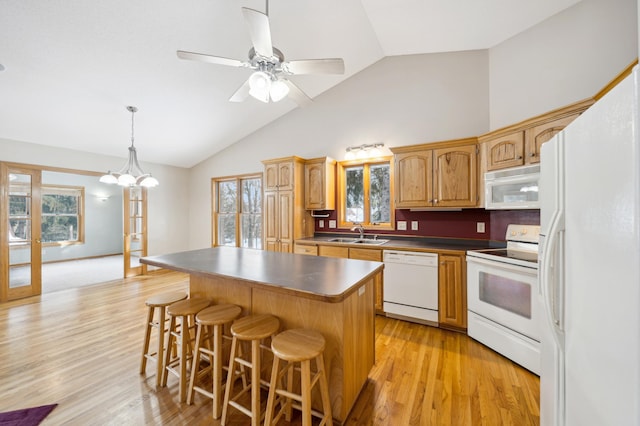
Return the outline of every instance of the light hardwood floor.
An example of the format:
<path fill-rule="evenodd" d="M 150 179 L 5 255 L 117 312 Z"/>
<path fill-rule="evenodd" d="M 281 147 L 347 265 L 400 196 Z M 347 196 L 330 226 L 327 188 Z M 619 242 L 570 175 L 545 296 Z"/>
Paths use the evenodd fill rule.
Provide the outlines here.
<path fill-rule="evenodd" d="M 172 272 L 127 279 L 89 287 L 73 289 L 0 305 L 0 411 L 54 403 L 60 404 L 44 421 L 42 425 L 219 425 L 211 417 L 211 402 L 197 395 L 193 406 L 178 403 L 176 380 L 170 377 L 168 387 L 156 391 L 153 363 L 148 365 L 146 375 L 138 375 L 146 312 L 145 299 L 154 293 L 172 290 L 188 290 L 188 276 Z M 464 335 L 378 316 L 376 320 L 376 363 L 347 423 L 351 425 L 534 425 L 539 423 L 539 381 L 538 377 Z M 231 411 L 230 425 L 246 425 L 247 418 Z M 295 419 L 291 424 L 299 425 L 300 421 Z"/>

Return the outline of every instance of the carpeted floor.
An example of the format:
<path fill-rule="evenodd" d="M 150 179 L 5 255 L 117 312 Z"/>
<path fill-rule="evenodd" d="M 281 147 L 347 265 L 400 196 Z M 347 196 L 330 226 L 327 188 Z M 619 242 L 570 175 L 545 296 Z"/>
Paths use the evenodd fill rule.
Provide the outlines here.
<path fill-rule="evenodd" d="M 44 264 L 42 267 L 42 293 L 50 293 L 70 288 L 75 288 L 104 282 L 123 278 L 124 274 L 123 255 L 115 255 L 96 258 Z"/>

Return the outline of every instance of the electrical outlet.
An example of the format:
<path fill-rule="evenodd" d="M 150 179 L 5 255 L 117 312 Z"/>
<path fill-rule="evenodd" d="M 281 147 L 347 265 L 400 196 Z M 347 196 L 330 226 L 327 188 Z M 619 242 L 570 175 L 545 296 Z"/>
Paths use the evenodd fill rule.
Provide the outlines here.
<path fill-rule="evenodd" d="M 400 230 L 407 230 L 407 222 L 405 221 L 398 221 L 397 224 L 397 229 Z"/>
<path fill-rule="evenodd" d="M 411 221 L 411 230 L 416 231 L 418 230 L 418 221 Z"/>
<path fill-rule="evenodd" d="M 477 233 L 485 233 L 485 223 L 483 222 L 477 222 Z"/>
<path fill-rule="evenodd" d="M 336 220 L 329 220 L 329 228 L 337 228 L 337 225 Z"/>
<path fill-rule="evenodd" d="M 324 220 L 319 220 L 319 228 L 324 228 L 325 222 L 324 224 Z"/>

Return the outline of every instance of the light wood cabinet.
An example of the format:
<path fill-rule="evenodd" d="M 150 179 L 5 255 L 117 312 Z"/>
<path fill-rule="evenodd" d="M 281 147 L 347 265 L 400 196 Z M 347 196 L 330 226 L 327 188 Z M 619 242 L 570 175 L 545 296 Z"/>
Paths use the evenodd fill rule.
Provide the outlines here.
<path fill-rule="evenodd" d="M 396 208 L 457 207 L 476 207 L 478 203 L 478 146 L 475 138 L 461 140 L 394 148 L 390 149 L 394 153 Z"/>
<path fill-rule="evenodd" d="M 364 248 L 352 248 L 340 246 L 321 245 L 317 247 L 319 256 L 346 258 L 382 262 L 383 258 L 381 249 Z M 383 313 L 383 274 L 380 274 L 374 278 L 374 296 L 376 312 Z"/>
<path fill-rule="evenodd" d="M 485 142 L 486 162 L 488 171 L 512 167 L 520 166 L 524 164 L 524 132 L 520 131 L 514 133 L 502 136 Z"/>
<path fill-rule="evenodd" d="M 466 268 L 464 255 L 439 254 L 439 281 L 438 285 L 439 297 L 439 326 L 445 328 L 452 328 L 458 330 L 466 330 L 467 326 L 467 309 Z"/>
<path fill-rule="evenodd" d="M 357 248 L 349 248 L 349 258 L 354 259 L 383 262 L 382 250 L 377 249 Z M 378 274 L 374 279 L 374 287 L 375 291 L 374 295 L 375 305 L 376 312 L 383 313 L 383 274 Z"/>
<path fill-rule="evenodd" d="M 525 161 L 527 164 L 538 163 L 540 160 L 540 149 L 542 145 L 549 140 L 579 116 L 579 114 L 575 114 L 564 117 L 542 124 L 533 127 L 525 131 Z"/>
<path fill-rule="evenodd" d="M 349 256 L 349 248 L 342 246 L 336 246 L 322 245 L 318 247 L 318 255 L 327 257 L 348 258 Z"/>
<path fill-rule="evenodd" d="M 305 208 L 308 210 L 335 210 L 335 184 L 336 162 L 333 158 L 325 157 L 321 158 L 307 160 L 305 164 L 304 182 L 305 186 Z"/>
<path fill-rule="evenodd" d="M 293 252 L 295 240 L 313 235 L 313 220 L 303 207 L 304 187 L 304 160 L 297 157 L 287 157 L 289 158 L 262 161 L 265 166 L 264 177 L 264 248 L 270 251 Z"/>
<path fill-rule="evenodd" d="M 314 245 L 295 244 L 294 247 L 294 253 L 299 254 L 309 255 L 316 256 L 318 255 L 318 246 Z"/>
<path fill-rule="evenodd" d="M 567 108 L 549 113 L 503 129 L 479 137 L 482 146 L 483 158 L 483 171 L 490 171 L 531 164 L 540 162 L 540 147 L 563 129 L 583 112 L 589 104 L 580 103 L 575 106 L 573 110 Z"/>

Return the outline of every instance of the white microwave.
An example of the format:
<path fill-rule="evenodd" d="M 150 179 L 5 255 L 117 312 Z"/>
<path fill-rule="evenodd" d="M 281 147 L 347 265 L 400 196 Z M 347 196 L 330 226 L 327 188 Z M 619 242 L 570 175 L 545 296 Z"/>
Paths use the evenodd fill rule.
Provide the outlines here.
<path fill-rule="evenodd" d="M 540 165 L 535 164 L 485 173 L 485 209 L 489 210 L 504 209 L 540 209 L 538 187 L 539 189 Z"/>

